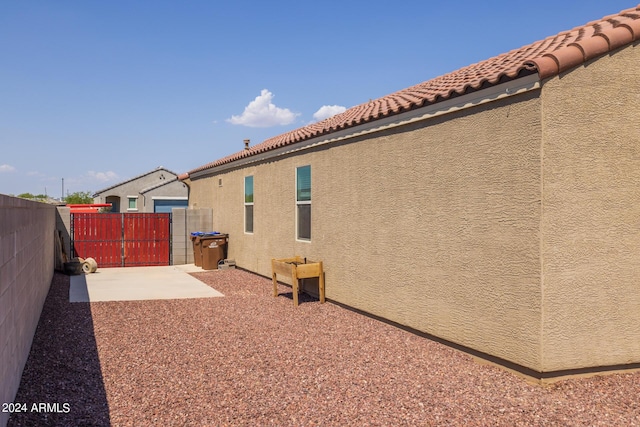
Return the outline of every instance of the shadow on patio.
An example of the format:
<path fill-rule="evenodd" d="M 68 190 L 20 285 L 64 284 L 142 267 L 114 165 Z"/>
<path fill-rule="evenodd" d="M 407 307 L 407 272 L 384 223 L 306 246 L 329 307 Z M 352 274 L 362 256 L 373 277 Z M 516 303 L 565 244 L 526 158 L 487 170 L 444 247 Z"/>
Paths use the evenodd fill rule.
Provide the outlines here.
<path fill-rule="evenodd" d="M 90 305 L 89 303 L 69 303 L 69 277 L 56 272 L 42 311 L 29 356 L 23 372 L 21 383 L 15 401 L 26 412 L 13 412 L 7 426 L 78 425 L 106 426 L 110 425 L 109 411 L 96 343 Z"/>
<path fill-rule="evenodd" d="M 139 426 L 178 425 L 202 426 L 399 425 L 493 425 L 498 426 L 593 425 L 621 426 L 640 425 L 640 375 L 631 373 L 568 380 L 542 388 L 500 368 L 476 363 L 471 356 L 413 333 L 330 303 L 321 304 L 311 297 L 295 308 L 290 298 L 291 287 L 278 284 L 278 297 L 274 299 L 271 279 L 239 270 L 191 273 L 195 277 L 225 295 L 217 298 L 79 303 L 68 303 L 69 278 L 56 274 L 43 311 L 16 402 L 59 404 L 60 413 L 29 412 L 12 416 L 8 426 L 134 425 Z"/>

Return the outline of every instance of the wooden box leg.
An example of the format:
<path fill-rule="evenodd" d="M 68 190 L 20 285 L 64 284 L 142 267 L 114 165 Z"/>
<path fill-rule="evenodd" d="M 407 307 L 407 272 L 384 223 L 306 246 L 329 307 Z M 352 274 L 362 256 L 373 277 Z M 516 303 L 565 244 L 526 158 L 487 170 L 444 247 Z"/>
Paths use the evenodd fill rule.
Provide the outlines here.
<path fill-rule="evenodd" d="M 319 262 L 319 277 L 318 281 L 319 285 L 319 290 L 320 302 L 323 303 L 325 302 L 325 288 L 324 277 L 323 266 L 322 262 Z"/>
<path fill-rule="evenodd" d="M 295 264 L 293 265 L 292 266 L 292 284 L 293 292 L 294 306 L 298 307 L 298 298 L 299 286 L 297 276 L 296 268 Z"/>
<path fill-rule="evenodd" d="M 273 291 L 273 296 L 276 297 L 278 296 L 277 287 L 277 272 L 276 274 L 275 269 L 274 262 L 275 264 L 275 259 L 272 259 L 272 271 Z"/>
<path fill-rule="evenodd" d="M 276 297 L 278 296 L 277 285 L 277 276 L 275 272 L 274 272 L 272 276 L 273 286 L 273 296 Z"/>

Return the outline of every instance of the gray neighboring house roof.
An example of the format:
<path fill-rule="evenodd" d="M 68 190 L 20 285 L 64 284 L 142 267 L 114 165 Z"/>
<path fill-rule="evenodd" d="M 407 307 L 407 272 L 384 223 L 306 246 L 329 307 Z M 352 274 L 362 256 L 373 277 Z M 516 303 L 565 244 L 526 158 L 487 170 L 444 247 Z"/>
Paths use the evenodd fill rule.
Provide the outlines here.
<path fill-rule="evenodd" d="M 142 194 L 146 193 L 153 190 L 169 184 L 174 182 L 179 181 L 176 175 L 174 178 L 166 180 L 157 184 L 150 186 L 139 191 Z"/>
<path fill-rule="evenodd" d="M 163 167 L 159 167 L 152 170 L 96 192 L 93 197 L 96 203 L 111 203 L 114 212 L 148 213 L 167 210 L 171 207 L 184 207 L 188 202 L 188 186 L 177 179 L 177 174 Z"/>
<path fill-rule="evenodd" d="M 134 181 L 161 170 L 171 174 L 177 178 L 178 174 L 172 171 L 161 166 L 160 166 L 155 169 L 134 177 L 125 181 L 120 182 L 111 186 L 95 192 L 93 195 L 94 198 L 99 196 L 99 195 L 117 187 L 121 186 L 130 182 Z M 141 190 L 140 193 L 149 191 L 154 188 L 157 188 L 173 181 L 173 180 L 168 180 L 160 184 Z"/>

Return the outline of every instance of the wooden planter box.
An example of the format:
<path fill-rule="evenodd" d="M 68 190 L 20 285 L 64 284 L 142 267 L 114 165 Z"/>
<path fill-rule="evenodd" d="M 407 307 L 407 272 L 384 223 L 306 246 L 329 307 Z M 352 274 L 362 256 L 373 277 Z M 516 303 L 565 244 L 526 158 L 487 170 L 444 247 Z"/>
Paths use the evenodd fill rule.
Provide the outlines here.
<path fill-rule="evenodd" d="M 300 289 L 298 281 L 300 279 L 318 277 L 319 281 L 319 295 L 321 304 L 325 302 L 325 294 L 324 283 L 323 266 L 322 262 L 316 262 L 307 260 L 299 256 L 290 258 L 272 259 L 272 269 L 273 289 L 274 297 L 278 297 L 277 286 L 277 274 L 283 275 L 292 279 L 294 305 L 298 307 L 298 296 Z"/>

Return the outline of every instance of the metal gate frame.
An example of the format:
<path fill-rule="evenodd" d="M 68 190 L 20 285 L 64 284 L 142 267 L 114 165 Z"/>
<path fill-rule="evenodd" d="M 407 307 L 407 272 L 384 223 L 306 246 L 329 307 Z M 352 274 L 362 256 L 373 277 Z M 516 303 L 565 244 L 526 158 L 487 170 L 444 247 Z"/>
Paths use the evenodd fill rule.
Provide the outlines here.
<path fill-rule="evenodd" d="M 170 213 L 72 213 L 70 226 L 71 242 L 71 253 L 82 258 L 93 257 L 97 262 L 99 267 L 118 267 L 171 265 L 172 243 L 172 218 Z"/>

